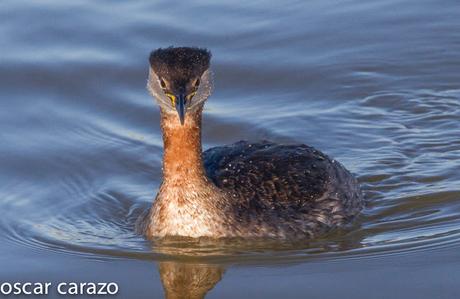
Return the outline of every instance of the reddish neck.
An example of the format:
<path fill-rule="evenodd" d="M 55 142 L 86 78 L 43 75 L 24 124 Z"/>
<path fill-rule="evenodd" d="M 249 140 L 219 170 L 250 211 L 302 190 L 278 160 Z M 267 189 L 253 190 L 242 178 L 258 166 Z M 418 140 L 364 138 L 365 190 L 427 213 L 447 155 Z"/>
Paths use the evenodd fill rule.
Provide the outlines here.
<path fill-rule="evenodd" d="M 184 126 L 180 124 L 178 115 L 169 113 L 161 112 L 161 124 L 163 136 L 164 147 L 163 168 L 164 182 L 173 182 L 183 184 L 195 179 L 202 180 L 205 176 L 202 159 L 201 134 L 201 122 L 202 109 L 186 114 Z"/>

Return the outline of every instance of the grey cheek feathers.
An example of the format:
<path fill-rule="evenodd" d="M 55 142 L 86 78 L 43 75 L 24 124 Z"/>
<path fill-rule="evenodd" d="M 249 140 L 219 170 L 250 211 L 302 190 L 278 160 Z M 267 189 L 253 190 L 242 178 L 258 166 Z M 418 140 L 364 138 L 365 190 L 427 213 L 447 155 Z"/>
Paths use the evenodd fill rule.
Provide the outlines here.
<path fill-rule="evenodd" d="M 212 92 L 213 88 L 213 74 L 211 70 L 207 69 L 202 75 L 200 79 L 201 84 L 198 88 L 196 95 L 193 97 L 191 106 L 188 108 L 191 110 L 201 107 L 204 102 L 208 99 Z"/>
<path fill-rule="evenodd" d="M 158 82 L 157 76 L 151 68 L 150 68 L 149 72 L 149 76 L 147 84 L 147 88 L 151 94 L 156 100 L 159 105 L 166 111 L 175 111 L 171 105 L 168 98 L 167 98 Z"/>

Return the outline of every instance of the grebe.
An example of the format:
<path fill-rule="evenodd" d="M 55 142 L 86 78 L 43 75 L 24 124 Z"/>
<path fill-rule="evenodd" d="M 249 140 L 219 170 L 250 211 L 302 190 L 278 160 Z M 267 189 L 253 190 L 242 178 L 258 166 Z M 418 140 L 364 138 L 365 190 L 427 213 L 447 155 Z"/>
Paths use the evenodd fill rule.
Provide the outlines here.
<path fill-rule="evenodd" d="M 311 238 L 319 234 L 348 223 L 363 207 L 363 197 L 356 179 L 338 162 L 308 145 L 300 144 L 278 144 L 266 141 L 254 143 L 243 141 L 230 145 L 212 148 L 202 153 L 201 134 L 201 124 L 203 107 L 212 90 L 212 74 L 210 68 L 211 53 L 207 49 L 182 47 L 159 48 L 150 54 L 150 67 L 147 87 L 159 104 L 164 145 L 163 168 L 163 180 L 152 207 L 141 223 L 140 228 L 148 238 L 159 238 L 171 236 L 223 238 L 230 237 L 255 238 L 298 239 Z"/>

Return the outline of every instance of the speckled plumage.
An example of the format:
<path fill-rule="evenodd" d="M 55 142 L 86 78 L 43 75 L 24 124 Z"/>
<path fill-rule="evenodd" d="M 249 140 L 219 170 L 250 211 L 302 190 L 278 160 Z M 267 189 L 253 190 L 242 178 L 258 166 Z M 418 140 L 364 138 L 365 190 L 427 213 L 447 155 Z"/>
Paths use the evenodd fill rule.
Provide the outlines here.
<path fill-rule="evenodd" d="M 278 144 L 267 141 L 255 143 L 241 141 L 231 145 L 213 148 L 204 152 L 204 165 L 208 176 L 216 186 L 231 195 L 232 199 L 233 213 L 249 224 L 253 218 L 264 219 L 275 226 L 283 228 L 279 236 L 304 237 L 311 237 L 318 233 L 347 223 L 362 209 L 363 203 L 361 192 L 355 178 L 339 163 L 313 148 L 303 144 Z"/>
<path fill-rule="evenodd" d="M 339 163 L 311 147 L 301 144 L 293 145 L 277 144 L 267 141 L 252 143 L 242 141 L 231 145 L 213 148 L 202 153 L 201 144 L 201 122 L 204 103 L 211 90 L 209 70 L 201 70 L 203 83 L 196 99 L 192 98 L 184 123 L 180 122 L 177 115 L 172 107 L 163 96 L 156 79 L 157 74 L 152 64 L 150 72 L 149 89 L 156 98 L 163 97 L 158 101 L 161 112 L 161 123 L 164 143 L 163 180 L 151 210 L 140 223 L 140 229 L 150 238 L 173 236 L 220 238 L 224 237 L 301 239 L 310 238 L 331 229 L 348 223 L 363 208 L 363 198 L 356 179 Z M 195 57 L 200 49 L 189 48 L 187 51 L 182 49 L 180 54 Z M 188 84 L 197 76 L 195 72 L 193 77 L 183 83 Z M 181 61 L 189 61 L 183 57 Z"/>

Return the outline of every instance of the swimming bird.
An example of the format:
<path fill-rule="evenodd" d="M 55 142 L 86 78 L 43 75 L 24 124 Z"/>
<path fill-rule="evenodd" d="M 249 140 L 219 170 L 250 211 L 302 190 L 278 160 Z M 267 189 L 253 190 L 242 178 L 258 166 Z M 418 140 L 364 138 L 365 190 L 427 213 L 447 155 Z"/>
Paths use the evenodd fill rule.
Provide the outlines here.
<path fill-rule="evenodd" d="M 338 162 L 310 146 L 302 144 L 280 144 L 268 141 L 255 142 L 241 141 L 230 145 L 215 147 L 202 152 L 201 128 L 203 108 L 212 91 L 213 77 L 210 65 L 211 53 L 208 49 L 187 47 L 171 47 L 154 50 L 149 57 L 150 66 L 147 88 L 156 100 L 160 108 L 162 136 L 164 144 L 163 167 L 163 180 L 153 205 L 142 221 L 140 226 L 144 234 L 151 239 L 176 236 L 196 238 L 200 237 L 221 238 L 233 237 L 250 238 L 308 239 L 350 222 L 363 208 L 363 197 L 356 179 Z"/>

